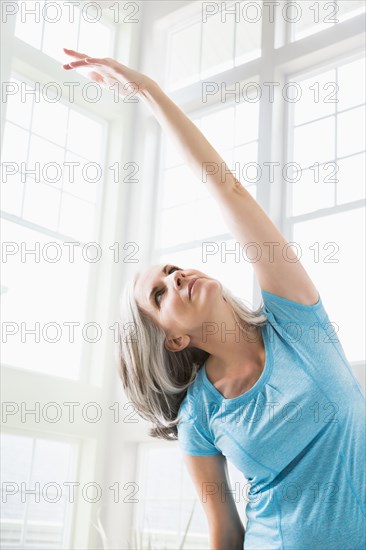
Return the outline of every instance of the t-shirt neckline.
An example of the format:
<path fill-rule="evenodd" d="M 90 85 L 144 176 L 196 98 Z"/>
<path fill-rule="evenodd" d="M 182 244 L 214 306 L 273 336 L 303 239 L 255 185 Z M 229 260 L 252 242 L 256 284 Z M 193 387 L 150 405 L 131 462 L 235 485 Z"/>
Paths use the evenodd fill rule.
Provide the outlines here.
<path fill-rule="evenodd" d="M 233 398 L 225 398 L 217 389 L 208 378 L 206 371 L 206 360 L 203 364 L 202 369 L 202 374 L 203 382 L 206 387 L 216 399 L 219 402 L 229 404 L 233 403 L 244 402 L 248 400 L 258 393 L 259 391 L 267 381 L 271 373 L 273 366 L 272 350 L 267 338 L 267 330 L 268 324 L 260 327 L 265 349 L 265 364 L 262 373 L 254 385 L 247 391 Z"/>

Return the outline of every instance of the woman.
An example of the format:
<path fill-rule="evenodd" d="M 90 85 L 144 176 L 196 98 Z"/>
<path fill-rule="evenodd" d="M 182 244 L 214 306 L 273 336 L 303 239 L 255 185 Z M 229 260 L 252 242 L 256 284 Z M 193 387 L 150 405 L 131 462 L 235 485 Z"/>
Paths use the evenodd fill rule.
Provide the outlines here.
<path fill-rule="evenodd" d="M 66 70 L 89 66 L 91 79 L 108 86 L 118 82 L 121 95 L 131 94 L 131 86 L 152 111 L 198 179 L 202 180 L 204 163 L 214 163 L 227 169 L 224 182 L 220 170 L 205 175 L 208 186 L 220 205 L 229 229 L 242 246 L 252 241 L 260 249 L 259 260 L 252 263 L 261 289 L 263 304 L 256 312 L 250 310 L 217 280 L 193 268 L 156 265 L 137 275 L 124 289 L 121 307 L 122 327 L 131 326 L 135 331 L 120 335 L 119 355 L 120 373 L 125 390 L 141 416 L 153 422 L 152 436 L 168 439 L 177 439 L 208 518 L 211 549 L 365 549 L 365 398 L 334 331 L 317 289 L 285 239 L 252 196 L 227 168 L 222 159 L 198 129 L 164 93 L 154 80 L 111 59 L 95 59 L 74 51 L 64 50 L 75 60 L 63 65 Z M 241 470 L 248 482 L 246 515 L 249 523 L 244 531 L 227 478 L 227 459 Z"/>

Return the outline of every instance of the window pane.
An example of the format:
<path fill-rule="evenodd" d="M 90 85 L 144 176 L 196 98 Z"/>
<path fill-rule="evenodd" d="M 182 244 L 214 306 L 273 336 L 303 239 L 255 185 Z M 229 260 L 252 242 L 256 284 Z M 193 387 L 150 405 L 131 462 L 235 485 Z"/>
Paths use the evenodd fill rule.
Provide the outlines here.
<path fill-rule="evenodd" d="M 226 20 L 224 17 L 220 10 L 218 13 L 212 16 L 207 16 L 206 21 L 203 20 L 202 27 L 202 60 L 201 79 L 228 69 L 233 66 L 234 36 L 234 31 L 235 19 L 234 15 L 227 15 Z"/>
<path fill-rule="evenodd" d="M 182 156 L 173 142 L 168 137 L 166 133 L 162 134 L 164 153 L 163 158 L 166 168 L 182 164 L 184 162 Z"/>
<path fill-rule="evenodd" d="M 4 290 L 2 297 L 2 323 L 9 322 L 15 323 L 16 333 L 12 336 L 8 336 L 2 347 L 2 362 L 11 366 L 63 377 L 70 379 L 78 379 L 83 341 L 82 337 L 89 272 L 91 264 L 83 259 L 80 245 L 74 248 L 74 261 L 71 261 L 73 250 L 62 242 L 26 228 L 18 224 L 2 220 L 1 228 L 3 243 L 14 243 L 13 249 L 14 253 L 8 256 L 2 270 L 2 283 Z M 36 330 L 33 334 L 25 332 L 31 329 Z M 76 323 L 72 329 L 70 322 Z"/>
<path fill-rule="evenodd" d="M 196 222 L 196 229 L 195 238 L 198 239 L 205 238 L 208 236 L 220 234 L 229 232 L 221 212 L 220 206 L 216 198 L 207 198 L 197 201 L 196 206 L 197 218 L 195 218 Z"/>
<path fill-rule="evenodd" d="M 263 11 L 262 0 L 258 0 L 255 2 L 234 2 L 238 6 L 239 14 L 236 23 L 235 66 L 246 62 L 261 56 L 262 15 Z M 234 18 L 228 14 L 227 17 Z"/>
<path fill-rule="evenodd" d="M 26 538 L 30 542 L 40 540 L 44 543 L 44 537 L 56 546 L 61 546 L 63 541 L 63 525 L 65 521 L 65 517 L 67 504 L 67 494 L 64 483 L 68 481 L 70 466 L 70 453 L 71 449 L 70 444 L 57 441 L 38 439 L 36 443 L 34 455 L 34 462 L 30 480 L 30 486 L 34 488 L 37 481 L 41 488 L 51 484 L 44 492 L 45 498 L 41 498 L 38 504 L 33 497 L 29 502 L 26 532 Z M 39 532 L 42 528 L 43 523 L 44 534 Z M 48 503 L 46 499 L 53 501 Z"/>
<path fill-rule="evenodd" d="M 335 125 L 335 117 L 329 117 L 294 129 L 294 156 L 293 160 L 300 165 L 302 169 L 312 165 L 317 162 L 321 163 L 335 159 L 334 129 Z"/>
<path fill-rule="evenodd" d="M 21 181 L 20 171 L 21 167 L 21 163 L 26 161 L 28 152 L 29 132 L 20 128 L 12 123 L 6 121 L 4 127 L 4 139 L 2 145 L 2 155 L 1 162 L 16 163 L 9 165 L 5 173 L 5 167 L 3 167 L 3 175 L 1 187 L 1 210 L 16 215 L 21 216 L 22 210 L 22 203 L 25 183 Z"/>
<path fill-rule="evenodd" d="M 338 13 L 336 3 L 325 0 L 318 0 L 315 2 L 293 2 L 288 10 L 288 19 L 294 23 L 287 23 L 293 27 L 294 36 L 294 40 L 298 40 L 305 37 L 329 28 L 335 24 L 338 19 Z"/>
<path fill-rule="evenodd" d="M 171 90 L 181 87 L 198 79 L 200 67 L 200 51 L 201 29 L 201 22 L 200 22 L 173 33 L 170 38 L 170 42 L 168 68 L 168 86 Z"/>
<path fill-rule="evenodd" d="M 26 82 L 21 82 L 15 78 L 11 78 L 10 81 L 14 87 L 14 93 L 10 94 L 12 91 L 11 87 L 8 88 L 9 93 L 6 97 L 6 119 L 24 128 L 29 129 L 31 121 L 33 99 L 33 95 L 26 95 L 26 101 L 22 101 L 21 88 L 23 85 L 24 92 L 32 87 L 28 85 L 25 89 Z"/>
<path fill-rule="evenodd" d="M 202 117 L 201 118 L 201 129 L 204 135 L 211 144 L 218 150 L 233 147 L 234 127 L 234 107 L 228 107 L 214 112 Z"/>
<path fill-rule="evenodd" d="M 251 103 L 253 102 L 243 102 L 236 105 L 235 114 L 235 144 L 237 145 L 258 139 L 259 110 L 259 102 Z"/>
<path fill-rule="evenodd" d="M 336 331 L 338 325 L 339 329 L 336 334 L 342 345 L 349 361 L 360 361 L 365 359 L 365 348 L 364 341 L 365 327 L 364 308 L 360 305 L 365 303 L 365 271 L 364 267 L 365 235 L 365 213 L 363 208 L 295 224 L 293 240 L 301 245 L 302 255 L 301 260 L 318 288 L 328 312 L 331 321 Z M 319 249 L 319 258 L 314 256 Z"/>
<path fill-rule="evenodd" d="M 26 180 L 23 210 L 23 217 L 28 220 L 47 228 L 56 231 L 58 222 L 58 216 L 61 194 L 60 190 L 58 190 L 47 184 L 37 182 L 33 179 L 28 177 Z"/>
<path fill-rule="evenodd" d="M 147 499 L 155 499 L 158 497 L 163 500 L 176 498 L 179 499 L 179 485 L 176 483 L 172 483 L 172 479 L 180 480 L 181 466 L 180 454 L 178 449 L 167 449 L 151 448 L 148 452 L 147 464 L 145 472 L 146 483 L 144 485 L 144 494 Z"/>
<path fill-rule="evenodd" d="M 20 545 L 22 541 L 23 530 L 26 517 L 26 498 L 23 503 L 20 496 L 21 483 L 28 484 L 30 476 L 32 464 L 32 457 L 33 441 L 31 437 L 23 437 L 4 432 L 1 432 L 1 449 L 2 459 L 0 462 L 2 485 L 1 528 L 1 540 L 2 544 L 8 541 Z M 5 490 L 8 486 L 10 490 L 12 486 L 8 484 L 15 484 L 14 488 L 19 488 L 19 494 L 14 496 L 6 495 Z"/>
<path fill-rule="evenodd" d="M 339 11 L 338 12 L 338 17 L 337 17 L 339 21 L 343 21 L 347 19 L 361 14 L 365 12 L 365 2 L 362 0 L 338 0 Z"/>
<path fill-rule="evenodd" d="M 49 56 L 63 63 L 67 57 L 63 51 L 63 47 L 87 53 L 87 55 L 105 57 L 111 55 L 114 35 L 113 28 L 99 20 L 97 12 L 92 13 L 92 6 L 83 6 L 83 11 L 81 16 L 78 2 L 74 5 L 69 2 L 55 2 L 51 0 L 42 1 L 36 0 L 19 1 L 19 8 L 16 21 L 15 36 L 42 51 Z M 67 36 L 67 43 L 64 42 Z"/>
<path fill-rule="evenodd" d="M 178 501 L 150 500 L 145 501 L 145 520 L 147 529 L 178 532 L 179 528 L 179 513 L 180 505 Z"/>
<path fill-rule="evenodd" d="M 28 0 L 19 7 L 23 8 L 18 10 L 15 29 L 15 36 L 20 39 L 26 42 L 32 46 L 39 49 L 41 48 L 42 33 L 44 21 L 41 11 L 41 2 L 38 0 Z"/>
<path fill-rule="evenodd" d="M 183 243 L 189 242 L 210 236 L 228 232 L 227 226 L 221 213 L 220 208 L 216 201 L 212 198 L 206 198 L 198 201 L 167 209 L 161 211 L 160 237 L 159 238 L 160 247 L 164 248 Z"/>
<path fill-rule="evenodd" d="M 3 180 L 1 184 L 1 210 L 8 213 L 18 216 L 21 216 L 22 210 L 22 206 L 23 196 L 25 184 L 21 180 L 19 175 L 16 174 L 12 177 L 8 177 L 6 182 Z"/>
<path fill-rule="evenodd" d="M 195 240 L 197 225 L 191 221 L 196 219 L 198 224 L 199 222 L 197 218 L 197 208 L 194 202 L 167 209 L 161 210 L 160 215 L 160 222 L 157 227 L 158 237 L 158 246 L 162 248 L 168 247 Z"/>
<path fill-rule="evenodd" d="M 326 170 L 322 164 L 318 170 L 304 170 L 301 174 L 289 174 L 289 179 L 294 180 L 288 184 L 292 199 L 292 215 L 299 215 L 314 211 L 314 209 L 323 208 L 334 206 L 335 202 L 335 182 L 328 180 L 333 180 L 337 179 L 336 169 L 335 164 Z"/>
<path fill-rule="evenodd" d="M 36 169 L 36 163 L 39 163 L 39 177 L 33 178 L 35 179 L 43 181 L 60 189 L 62 185 L 62 178 L 65 150 L 47 140 L 31 134 L 29 156 L 27 164 L 27 170 L 31 171 Z M 47 168 L 46 165 L 50 163 L 52 163 Z M 57 166 L 53 167 L 55 163 Z"/>
<path fill-rule="evenodd" d="M 15 168 L 19 170 L 22 162 L 26 162 L 28 151 L 29 132 L 9 122 L 5 122 L 4 133 L 4 137 L 2 147 L 2 162 L 17 163 Z"/>
<path fill-rule="evenodd" d="M 343 113 L 338 116 L 337 139 L 338 149 L 338 156 L 340 157 L 357 152 L 365 151 L 365 106 L 363 106 Z"/>
<path fill-rule="evenodd" d="M 144 469 L 141 474 L 142 501 L 138 508 L 139 513 L 138 525 L 141 530 L 142 540 L 145 541 L 145 545 L 140 544 L 139 548 L 182 548 L 181 543 L 186 531 L 188 535 L 183 548 L 208 548 L 208 531 L 207 520 L 202 506 L 199 501 L 192 481 L 183 462 L 178 446 L 168 450 L 166 446 L 159 448 L 154 448 L 149 446 L 143 451 L 143 459 Z M 189 526 L 189 518 L 193 512 Z M 152 539 L 148 545 L 148 538 Z"/>
<path fill-rule="evenodd" d="M 262 0 L 258 0 L 255 2 L 226 2 L 209 9 L 205 12 L 201 10 L 201 16 L 199 21 L 193 22 L 184 28 L 173 30 L 170 34 L 167 77 L 168 89 L 176 89 L 218 73 L 261 56 Z"/>
<path fill-rule="evenodd" d="M 190 242 L 212 234 L 227 232 L 227 228 L 224 222 L 219 208 L 216 202 L 212 200 L 210 191 L 207 182 L 202 181 L 184 164 L 165 170 L 161 187 L 162 196 L 160 202 L 163 209 L 159 214 L 161 222 L 156 229 L 157 246 L 163 248 L 173 246 L 185 242 Z M 198 128 L 202 130 L 205 136 L 217 149 L 230 170 L 232 169 L 233 161 L 232 149 L 233 145 L 234 123 L 234 106 L 211 113 L 200 119 L 193 119 Z M 224 178 L 225 166 L 213 167 L 219 170 Z M 167 159 L 167 167 L 172 165 L 171 159 Z M 222 129 L 218 134 L 217 128 Z M 175 150 L 171 146 L 170 151 Z M 167 156 L 167 148 L 164 155 Z"/>
<path fill-rule="evenodd" d="M 162 207 L 167 208 L 189 202 L 195 199 L 197 194 L 196 192 L 199 187 L 204 185 L 190 170 L 185 164 L 177 167 L 165 170 L 162 188 L 163 197 L 162 200 Z"/>
<path fill-rule="evenodd" d="M 208 526 L 207 517 L 204 510 L 202 503 L 196 499 L 197 500 L 187 500 L 182 501 L 182 507 L 181 511 L 182 517 L 182 528 L 185 529 L 188 524 L 189 519 L 193 509 L 193 513 L 189 529 L 188 540 L 192 539 L 194 534 L 207 535 L 208 531 Z"/>
<path fill-rule="evenodd" d="M 98 178 L 98 173 L 96 172 L 96 168 L 85 159 L 68 151 L 67 150 L 65 157 L 65 161 L 66 166 L 63 172 L 63 191 L 76 196 L 89 202 L 96 203 L 97 199 L 98 181 L 91 181 Z M 76 163 L 73 165 L 66 164 L 66 163 Z M 71 166 L 75 167 L 72 171 Z M 84 173 L 88 179 L 83 176 Z"/>
<path fill-rule="evenodd" d="M 327 115 L 334 114 L 337 102 L 340 94 L 337 91 L 336 70 L 331 70 L 307 79 L 296 82 L 300 86 L 299 93 L 299 100 L 293 104 L 294 110 L 294 124 L 297 125 L 317 119 Z M 289 88 L 289 96 L 291 89 Z"/>
<path fill-rule="evenodd" d="M 342 204 L 351 201 L 365 199 L 365 166 L 366 164 L 365 153 L 361 154 L 344 159 L 337 162 L 339 169 L 337 176 L 338 180 L 337 189 L 337 203 Z"/>
<path fill-rule="evenodd" d="M 83 242 L 89 242 L 94 240 L 95 234 L 95 228 L 94 224 L 95 218 L 95 205 L 91 203 L 82 200 L 67 193 L 62 193 L 59 231 L 64 234 L 75 238 Z"/>
<path fill-rule="evenodd" d="M 80 9 L 72 9 L 62 2 L 57 3 L 52 1 L 47 10 L 47 19 L 44 24 L 44 33 L 42 51 L 64 64 L 67 57 L 63 50 L 64 47 L 78 51 L 77 43 L 80 13 Z"/>
<path fill-rule="evenodd" d="M 363 59 L 344 63 L 336 68 L 313 77 L 299 80 L 302 91 L 302 100 L 293 105 L 294 115 L 294 122 L 303 125 L 293 128 L 294 142 L 294 155 L 288 160 L 298 162 L 304 171 L 298 182 L 295 174 L 290 174 L 287 188 L 290 193 L 288 215 L 299 215 L 322 208 L 335 206 L 335 185 L 338 193 L 337 205 L 365 197 L 363 176 L 365 167 L 360 165 L 364 157 L 356 154 L 365 151 L 365 105 L 351 108 L 364 100 L 365 59 Z M 328 97 L 329 101 L 335 97 L 339 100 L 331 106 L 324 100 Z M 308 124 L 308 121 L 315 117 L 321 117 L 325 115 L 328 117 Z M 338 86 L 337 95 L 334 94 L 334 80 Z M 353 154 L 350 159 L 338 160 Z M 327 116 L 331 111 L 335 115 L 330 117 Z M 335 119 L 337 132 L 335 137 Z M 311 170 L 304 170 L 309 165 Z"/>
<path fill-rule="evenodd" d="M 49 102 L 44 99 L 41 99 L 40 103 L 34 102 L 34 109 L 32 127 L 32 131 L 37 134 L 48 139 L 53 142 L 61 146 L 65 146 L 68 116 L 68 110 L 67 106 L 59 102 Z"/>
<path fill-rule="evenodd" d="M 78 45 L 78 51 L 85 52 L 88 56 L 107 57 L 111 56 L 112 38 L 112 29 L 108 26 L 100 22 L 89 22 L 86 17 L 81 17 L 79 38 Z"/>
<path fill-rule="evenodd" d="M 102 141 L 102 128 L 101 124 L 82 114 L 75 110 L 71 110 L 69 117 L 69 125 L 67 135 L 67 148 L 73 152 L 86 158 L 93 158 L 95 162 L 100 162 Z"/>
<path fill-rule="evenodd" d="M 329 2 L 328 0 L 318 0 L 315 2 L 297 2 L 291 3 L 292 8 L 288 10 L 288 18 L 296 23 L 287 23 L 294 27 L 294 41 L 329 28 L 332 26 L 352 17 L 362 14 L 365 10 L 365 3 L 363 0 L 359 1 L 347 0 L 341 0 Z"/>
<path fill-rule="evenodd" d="M 362 58 L 347 64 L 341 65 L 338 69 L 338 83 L 339 87 L 338 100 L 338 110 L 341 111 L 347 108 L 355 106 L 364 103 L 366 94 L 365 89 L 365 57 Z"/>
<path fill-rule="evenodd" d="M 2 209 L 51 230 L 64 232 L 71 237 L 88 241 L 95 231 L 95 219 L 97 196 L 103 173 L 101 162 L 104 127 L 103 123 L 59 102 L 48 102 L 43 99 L 39 104 L 35 101 L 30 131 L 24 129 L 9 121 L 5 121 L 4 136 L 2 151 L 2 162 L 16 163 L 9 167 L 1 189 L 2 199 Z M 9 112 L 13 116 L 17 106 L 15 102 Z M 21 92 L 19 87 L 17 94 L 19 99 Z M 15 172 L 11 173 L 10 168 Z"/>
<path fill-rule="evenodd" d="M 2 480 L 17 483 L 19 489 L 15 495 L 3 495 L 3 502 L 1 514 L 2 533 L 1 537 L 2 543 L 10 540 L 14 543 L 18 543 L 19 547 L 34 547 L 47 549 L 56 548 L 67 548 L 70 528 L 66 515 L 68 505 L 64 482 L 68 482 L 74 469 L 74 449 L 72 445 L 66 442 L 49 439 L 33 438 L 5 433 L 1 435 L 2 459 Z M 35 494 L 25 494 L 25 490 L 29 491 L 36 489 L 38 503 Z"/>

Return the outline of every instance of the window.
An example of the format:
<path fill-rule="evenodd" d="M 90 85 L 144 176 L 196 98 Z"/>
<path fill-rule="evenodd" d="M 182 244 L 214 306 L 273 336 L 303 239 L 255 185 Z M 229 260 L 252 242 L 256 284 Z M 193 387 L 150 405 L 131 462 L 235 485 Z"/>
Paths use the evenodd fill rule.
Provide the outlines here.
<path fill-rule="evenodd" d="M 201 2 L 200 15 L 194 17 L 192 21 L 186 21 L 182 24 L 174 26 L 167 38 L 169 40 L 168 51 L 169 57 L 167 65 L 166 81 L 168 90 L 174 90 L 207 77 L 261 56 L 261 25 L 257 24 L 262 7 L 262 0 L 256 2 L 245 3 L 237 2 L 225 2 L 225 10 L 222 11 L 219 3 Z M 246 17 L 241 17 L 242 10 L 245 10 Z"/>
<path fill-rule="evenodd" d="M 15 36 L 60 62 L 65 63 L 64 47 L 86 53 L 92 56 L 109 57 L 112 52 L 114 37 L 114 27 L 101 20 L 101 9 L 96 8 L 97 4 L 91 2 L 86 6 L 80 7 L 80 3 L 66 2 L 61 3 L 48 0 L 28 0 L 19 2 L 15 32 Z"/>
<path fill-rule="evenodd" d="M 2 189 L 2 210 L 63 235 L 88 242 L 95 238 L 96 205 L 99 185 L 101 180 L 103 153 L 103 133 L 105 126 L 103 122 L 78 109 L 58 100 L 57 95 L 51 101 L 33 84 L 20 76 L 11 78 L 12 89 L 15 93 L 9 96 L 4 134 L 4 143 L 2 154 L 2 163 L 15 163 L 15 173 L 10 173 Z"/>
<path fill-rule="evenodd" d="M 107 332 L 112 298 L 109 285 L 116 274 L 116 264 L 107 268 L 104 254 L 118 230 L 115 215 L 108 209 L 108 242 L 100 224 L 105 203 L 120 206 L 118 185 L 109 185 L 113 178 L 105 167 L 122 160 L 120 108 L 103 94 L 97 105 L 85 98 L 80 90 L 94 84 L 79 75 L 67 77 L 61 66 L 67 59 L 61 47 L 78 48 L 92 55 L 112 55 L 117 35 L 128 52 L 132 29 L 109 22 L 107 14 L 94 23 L 87 20 L 85 9 L 79 9 L 71 2 L 20 1 L 14 4 L 16 14 L 7 16 L 4 31 L 8 43 L 3 52 L 2 76 L 6 92 L 3 98 L 2 184 L 1 195 L 2 260 L 1 283 L 2 305 L 2 393 L 4 408 L 2 442 L 2 481 L 20 485 L 18 492 L 3 496 L 1 522 L 1 546 L 5 548 L 83 548 L 100 543 L 90 517 L 99 506 L 92 488 L 85 494 L 86 484 L 103 482 L 95 476 L 105 467 L 105 428 L 102 424 L 102 405 L 109 397 L 109 376 L 115 374 L 110 356 L 111 340 L 102 338 Z M 74 501 L 70 499 L 74 488 L 66 483 L 76 482 Z M 68 10 L 74 11 L 75 20 L 69 20 Z M 79 86 L 73 95 L 73 81 Z M 89 20 L 94 16 L 90 5 Z M 110 138 L 113 147 L 106 147 Z M 91 402 L 91 416 L 87 413 Z"/>
<path fill-rule="evenodd" d="M 138 548 L 149 548 L 149 538 L 153 548 L 178 548 L 186 532 L 185 549 L 209 549 L 207 519 L 201 502 L 187 470 L 181 458 L 181 453 L 177 445 L 140 444 L 139 458 L 140 500 L 138 515 L 135 519 L 134 532 L 137 539 L 144 544 Z M 233 498 L 238 505 L 240 514 L 245 526 L 246 520 L 244 514 L 245 490 L 241 476 L 234 466 L 228 463 L 228 468 L 232 489 Z"/>
<path fill-rule="evenodd" d="M 2 490 L 1 525 L 1 543 L 3 548 L 41 548 L 47 549 L 56 548 L 68 548 L 70 539 L 72 499 L 68 497 L 69 482 L 74 478 L 77 448 L 74 444 L 66 441 L 19 435 L 5 432 L 1 434 L 2 461 L 1 468 Z"/>
<path fill-rule="evenodd" d="M 104 159 L 105 122 L 70 104 L 51 101 L 31 82 L 20 75 L 11 77 L 11 88 L 14 94 L 8 96 L 2 155 L 2 162 L 8 166 L 8 174 L 2 185 L 2 232 L 7 254 L 2 276 L 3 294 L 3 311 L 11 324 L 7 327 L 18 327 L 17 334 L 7 338 L 2 359 L 5 364 L 75 379 L 79 378 L 84 341 L 80 332 L 85 323 L 88 283 L 94 259 L 99 253 L 97 246 L 86 244 L 95 241 L 98 236 L 98 216 Z M 77 323 L 79 334 L 75 337 L 70 333 L 71 323 Z M 88 250 L 87 262 L 81 251 Z M 95 329 L 91 328 L 90 337 L 95 338 Z M 34 336 L 26 332 L 34 328 Z M 32 362 L 26 359 L 33 356 Z"/>
<path fill-rule="evenodd" d="M 364 333 L 364 319 L 360 308 L 354 308 L 351 304 L 364 303 L 364 278 L 361 271 L 355 267 L 359 264 L 364 234 L 357 231 L 357 239 L 352 238 L 352 228 L 364 226 L 364 208 L 360 207 L 365 196 L 365 57 L 345 59 L 323 69 L 315 75 L 305 74 L 288 79 L 297 83 L 302 92 L 301 100 L 289 104 L 290 116 L 290 142 L 289 161 L 295 165 L 287 185 L 287 199 L 289 222 L 293 232 L 293 240 L 307 252 L 304 260 L 313 271 L 313 277 L 321 288 L 331 277 L 335 288 L 347 290 L 338 292 L 332 311 L 338 334 L 350 361 L 360 361 L 364 359 L 364 350 L 358 332 L 354 330 L 355 325 Z M 353 323 L 346 322 L 351 314 Z"/>
<path fill-rule="evenodd" d="M 311 2 L 297 2 L 291 3 L 287 9 L 287 17 L 294 23 L 291 25 L 292 33 L 292 40 L 296 41 L 300 39 L 322 31 L 348 19 L 361 14 L 365 12 L 365 2 L 361 1 L 338 0 L 330 2 L 326 0 Z"/>

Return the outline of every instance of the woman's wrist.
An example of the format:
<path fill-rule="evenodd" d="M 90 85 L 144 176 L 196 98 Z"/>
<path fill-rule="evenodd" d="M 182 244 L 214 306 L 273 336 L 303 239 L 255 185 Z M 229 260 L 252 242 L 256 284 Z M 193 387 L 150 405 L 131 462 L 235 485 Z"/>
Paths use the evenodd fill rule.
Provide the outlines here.
<path fill-rule="evenodd" d="M 161 90 L 157 82 L 152 79 L 146 76 L 146 80 L 139 87 L 139 95 L 145 102 L 149 103 L 153 102 L 156 97 L 156 93 L 160 91 L 162 91 Z"/>

